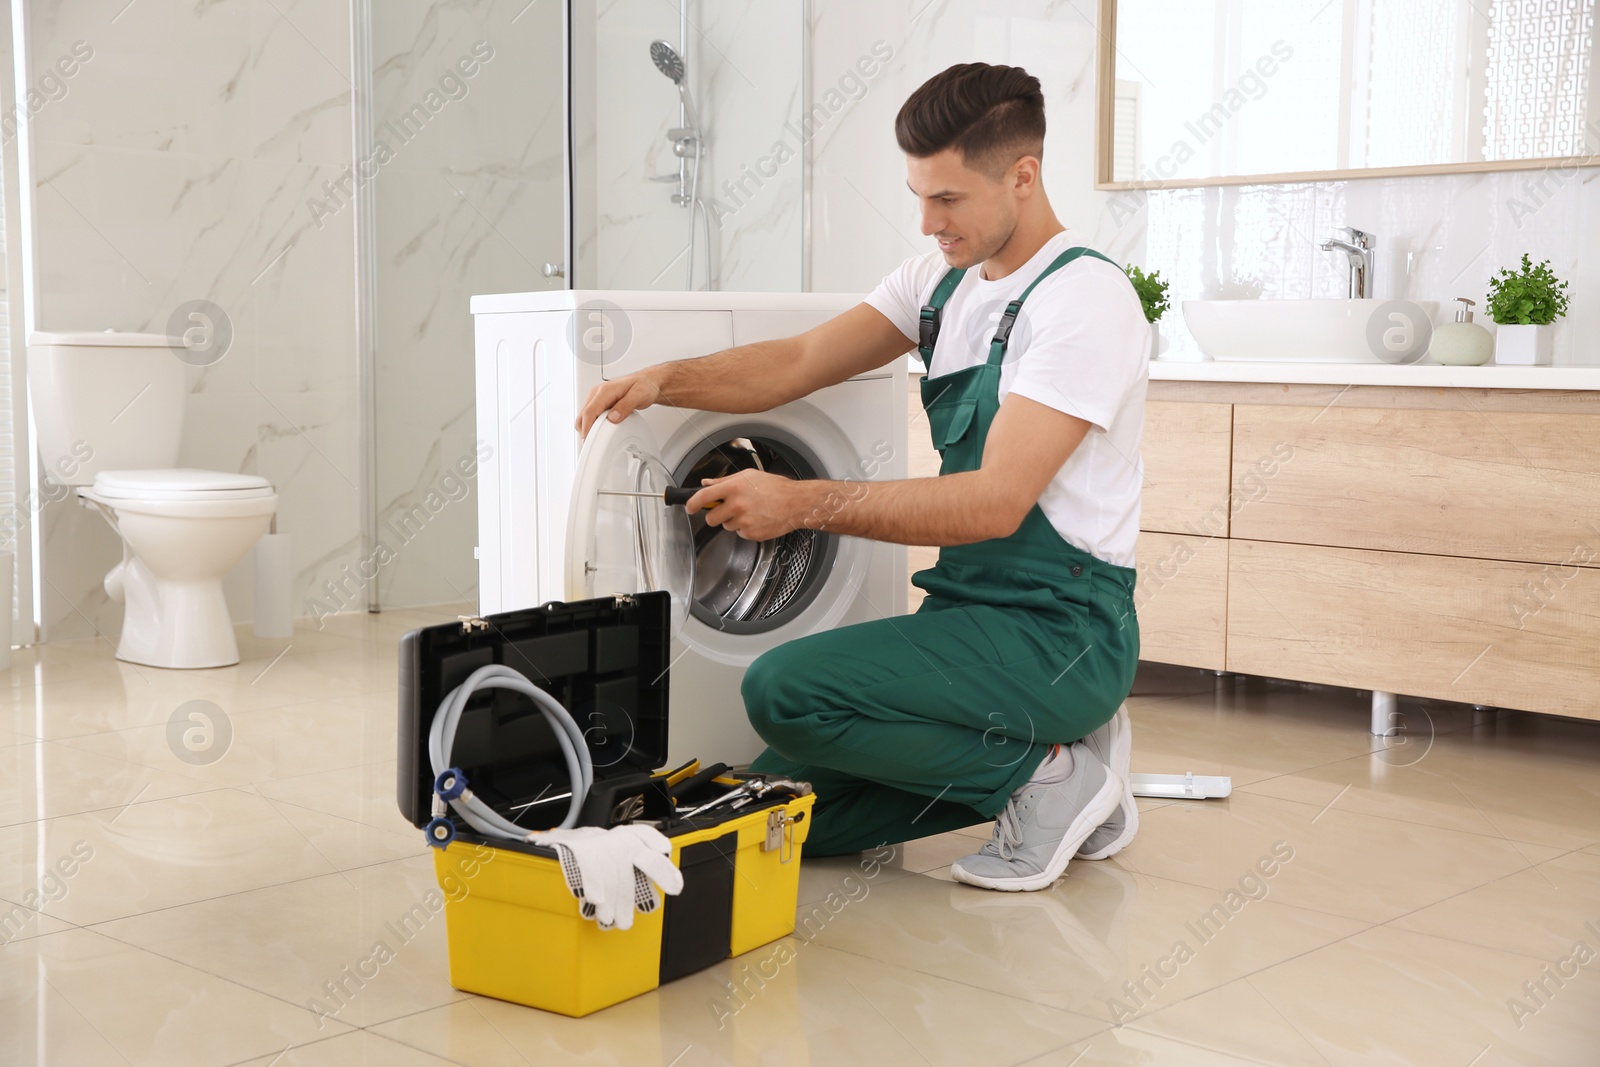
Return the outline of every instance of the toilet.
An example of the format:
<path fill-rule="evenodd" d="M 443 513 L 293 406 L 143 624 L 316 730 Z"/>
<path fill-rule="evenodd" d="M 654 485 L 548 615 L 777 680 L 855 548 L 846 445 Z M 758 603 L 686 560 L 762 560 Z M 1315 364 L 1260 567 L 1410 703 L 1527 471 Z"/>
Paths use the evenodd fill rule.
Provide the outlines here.
<path fill-rule="evenodd" d="M 108 595 L 125 605 L 118 659 L 161 668 L 208 668 L 236 664 L 240 656 L 221 582 L 228 571 L 246 555 L 271 525 L 278 498 L 268 480 L 252 475 L 177 467 L 187 389 L 186 366 L 173 349 L 183 345 L 165 336 L 107 331 L 102 333 L 32 333 L 28 345 L 28 376 L 41 460 L 47 476 L 76 489 L 80 503 L 99 512 L 123 540 L 123 559 L 103 581 Z"/>

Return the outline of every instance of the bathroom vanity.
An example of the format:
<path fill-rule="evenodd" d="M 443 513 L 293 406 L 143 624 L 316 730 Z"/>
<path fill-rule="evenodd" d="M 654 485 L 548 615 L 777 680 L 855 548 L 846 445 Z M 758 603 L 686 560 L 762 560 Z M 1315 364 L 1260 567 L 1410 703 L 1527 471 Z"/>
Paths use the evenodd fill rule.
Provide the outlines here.
<path fill-rule="evenodd" d="M 1600 720 L 1600 368 L 1260 363 L 1157 363 L 1151 365 L 1143 454 L 1145 473 L 1136 599 L 1144 660 L 1372 690 L 1376 733 L 1396 693 Z"/>

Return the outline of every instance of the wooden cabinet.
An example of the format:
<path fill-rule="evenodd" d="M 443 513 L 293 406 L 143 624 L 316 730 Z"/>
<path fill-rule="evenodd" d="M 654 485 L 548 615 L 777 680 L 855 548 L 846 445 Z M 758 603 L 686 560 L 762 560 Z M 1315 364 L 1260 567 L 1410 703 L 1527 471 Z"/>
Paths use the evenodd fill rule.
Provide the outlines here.
<path fill-rule="evenodd" d="M 1229 536 L 1248 539 L 1555 564 L 1567 561 L 1579 543 L 1600 532 L 1600 420 L 1596 415 L 1539 412 L 1357 408 L 1340 404 L 1327 408 L 1237 404 L 1233 418 L 1233 471 L 1237 483 L 1257 456 L 1279 453 L 1286 461 L 1262 486 L 1260 499 L 1238 512 Z"/>
<path fill-rule="evenodd" d="M 1219 403 L 1187 403 L 1151 400 L 1147 402 L 1142 447 L 1144 466 L 1140 528 L 1149 531 L 1228 536 L 1232 405 Z"/>
<path fill-rule="evenodd" d="M 1138 582 L 1135 595 L 1135 611 L 1140 624 L 1141 659 L 1216 670 L 1225 668 L 1227 608 L 1228 544 L 1227 538 L 1142 531 L 1137 544 Z"/>
<path fill-rule="evenodd" d="M 1546 567 L 1526 563 L 1237 540 L 1228 543 L 1227 669 L 1238 672 L 1589 718 L 1600 718 L 1600 630 L 1595 613 L 1600 601 L 1600 570 L 1577 566 L 1542 602 L 1529 597 L 1527 587 L 1542 580 Z"/>
<path fill-rule="evenodd" d="M 1228 383 L 1152 382 L 1145 438 L 1146 501 L 1139 552 L 1142 659 L 1600 720 L 1600 393 Z M 1220 493 L 1226 520 L 1216 517 L 1218 455 L 1226 443 L 1228 479 Z"/>

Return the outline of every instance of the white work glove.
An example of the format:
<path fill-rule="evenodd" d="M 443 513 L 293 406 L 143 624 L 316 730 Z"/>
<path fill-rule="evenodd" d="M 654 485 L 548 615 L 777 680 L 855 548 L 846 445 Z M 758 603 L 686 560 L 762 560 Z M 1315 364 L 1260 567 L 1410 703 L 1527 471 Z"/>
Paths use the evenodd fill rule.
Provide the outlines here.
<path fill-rule="evenodd" d="M 557 849 L 567 887 L 579 901 L 582 917 L 595 920 L 601 930 L 631 928 L 635 912 L 651 913 L 661 904 L 656 885 L 668 895 L 677 895 L 683 887 L 682 872 L 670 861 L 671 845 L 669 839 L 653 826 L 626 823 L 609 829 L 590 827 L 551 830 L 530 835 L 530 841 Z"/>

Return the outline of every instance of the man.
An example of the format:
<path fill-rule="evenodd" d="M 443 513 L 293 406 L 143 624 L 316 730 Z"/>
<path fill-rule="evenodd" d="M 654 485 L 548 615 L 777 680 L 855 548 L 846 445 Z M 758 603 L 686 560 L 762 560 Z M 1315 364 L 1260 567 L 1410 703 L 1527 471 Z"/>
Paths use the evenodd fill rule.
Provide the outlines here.
<path fill-rule="evenodd" d="M 952 866 L 956 880 L 1005 891 L 1049 887 L 1074 856 L 1102 859 L 1127 844 L 1138 818 L 1126 780 L 1132 736 L 1122 704 L 1131 687 L 1138 651 L 1133 562 L 1142 471 L 1139 453 L 1150 334 L 1138 298 L 1122 271 L 1058 222 L 1040 181 L 1045 108 L 1039 82 L 1020 68 L 973 63 L 951 67 L 922 85 L 901 108 L 895 128 L 926 233 L 937 237 L 939 255 L 908 259 L 859 306 L 797 337 L 657 366 L 594 388 L 579 418 L 583 433 L 604 412 L 614 421 L 655 402 L 730 413 L 766 410 L 892 361 L 917 344 L 929 369 L 920 386 L 934 442 L 944 456 L 939 477 L 850 486 L 747 471 L 709 482 L 688 504 L 744 538 L 764 541 L 801 526 L 892 542 L 941 546 L 938 563 L 912 578 L 928 594 L 918 612 L 807 636 L 766 652 L 747 671 L 742 690 L 751 722 L 769 746 L 752 769 L 812 781 L 819 797 L 806 850 L 823 855 L 864 849 L 996 819 L 993 840 Z"/>

